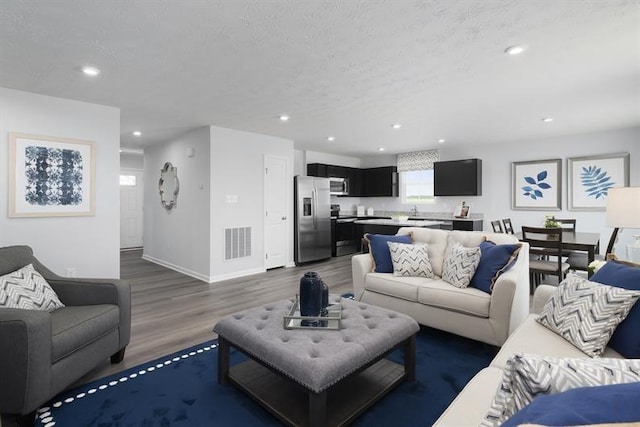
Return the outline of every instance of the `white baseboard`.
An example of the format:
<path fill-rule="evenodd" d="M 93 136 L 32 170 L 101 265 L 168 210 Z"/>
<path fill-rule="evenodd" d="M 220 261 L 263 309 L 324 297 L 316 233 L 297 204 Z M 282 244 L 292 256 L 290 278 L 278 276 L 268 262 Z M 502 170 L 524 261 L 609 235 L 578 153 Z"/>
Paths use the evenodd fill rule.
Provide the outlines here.
<path fill-rule="evenodd" d="M 230 273 L 215 276 L 211 276 L 208 281 L 209 283 L 213 283 L 237 278 L 252 275 L 266 272 L 266 268 L 254 268 L 256 269 L 251 269 Z"/>
<path fill-rule="evenodd" d="M 181 273 L 205 282 L 211 283 L 208 276 L 188 269 L 182 267 L 160 259 L 156 258 L 146 254 L 142 254 L 142 259 L 146 260 L 170 269 Z"/>

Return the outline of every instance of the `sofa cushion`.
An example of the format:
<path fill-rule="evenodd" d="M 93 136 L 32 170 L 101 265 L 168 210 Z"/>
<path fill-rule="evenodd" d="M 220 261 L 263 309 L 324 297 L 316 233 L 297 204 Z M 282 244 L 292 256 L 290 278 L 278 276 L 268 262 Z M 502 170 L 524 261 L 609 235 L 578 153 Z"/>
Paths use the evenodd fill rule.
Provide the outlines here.
<path fill-rule="evenodd" d="M 428 245 L 428 252 L 431 265 L 436 276 L 441 277 L 443 269 L 443 264 L 448 243 L 448 235 L 451 231 L 418 227 L 403 227 L 398 230 L 398 235 L 410 234 L 412 238 L 413 243 L 424 243 Z"/>
<path fill-rule="evenodd" d="M 491 296 L 488 294 L 475 288 L 457 288 L 448 283 L 443 280 L 430 280 L 420 284 L 418 290 L 418 302 L 427 305 L 476 316 L 488 319 L 491 300 Z"/>
<path fill-rule="evenodd" d="M 482 426 L 497 426 L 533 401 L 536 396 L 541 395 L 558 393 L 581 387 L 638 382 L 640 378 L 640 360 L 622 359 L 561 359 L 545 356 L 516 354 L 507 362 L 501 382 Z"/>
<path fill-rule="evenodd" d="M 571 275 L 559 285 L 552 298 L 545 304 L 538 320 L 542 325 L 559 334 L 588 355 L 594 357 L 600 355 L 618 325 L 627 315 L 633 305 L 640 297 L 640 291 L 630 291 L 620 288 L 592 282 L 575 275 Z"/>
<path fill-rule="evenodd" d="M 627 358 L 640 358 L 640 328 L 640 303 L 636 303 L 631 310 L 625 319 L 619 324 L 609 342 L 609 346 L 615 349 Z M 609 285 L 631 290 L 640 290 L 640 265 L 625 264 L 611 260 L 602 266 L 589 280 Z"/>
<path fill-rule="evenodd" d="M 442 279 L 451 284 L 460 288 L 464 288 L 468 286 L 471 280 L 479 263 L 481 254 L 479 247 L 467 248 L 458 243 L 455 243 L 448 248 L 448 252 L 444 261 Z"/>
<path fill-rule="evenodd" d="M 46 280 L 35 270 L 32 264 L 28 265 L 17 270 L 0 277 L 0 307 L 36 310 L 51 312 L 65 306 L 59 299 L 57 295 Z"/>
<path fill-rule="evenodd" d="M 381 273 L 393 273 L 393 266 L 387 242 L 394 242 L 412 244 L 411 235 L 382 235 L 366 233 L 364 237 L 368 244 L 374 263 L 374 272 Z"/>
<path fill-rule="evenodd" d="M 528 405 L 508 419 L 502 426 L 507 427 L 514 427 L 525 424 L 532 423 L 550 426 L 560 426 L 611 423 L 631 422 L 640 420 L 640 407 L 637 403 L 640 395 L 640 382 L 578 388 L 551 395 L 538 396 Z"/>
<path fill-rule="evenodd" d="M 425 277 L 430 278 L 434 277 L 433 270 L 430 263 L 426 244 L 407 244 L 392 242 L 387 242 L 392 260 L 394 276 Z"/>
<path fill-rule="evenodd" d="M 506 365 L 508 359 L 515 353 L 545 354 L 551 357 L 564 358 L 587 358 L 588 356 L 563 338 L 540 324 L 536 320 L 539 315 L 531 314 L 524 321 L 509 337 L 493 360 L 490 365 L 503 369 Z M 602 354 L 602 357 L 609 358 L 621 358 L 623 357 L 608 346 Z"/>
<path fill-rule="evenodd" d="M 365 288 L 370 291 L 414 302 L 418 301 L 418 289 L 420 285 L 433 279 L 418 277 L 400 277 L 387 273 L 368 273 L 366 280 Z"/>
<path fill-rule="evenodd" d="M 52 364 L 81 348 L 99 339 L 119 326 L 119 306 L 108 304 L 99 305 L 70 306 L 51 312 L 52 346 Z"/>
<path fill-rule="evenodd" d="M 505 271 L 511 267 L 521 247 L 521 244 L 509 244 L 497 245 L 490 241 L 484 241 L 480 243 L 481 257 L 477 268 L 471 280 L 470 286 L 483 290 L 484 292 L 491 293 L 493 285 L 499 276 Z"/>

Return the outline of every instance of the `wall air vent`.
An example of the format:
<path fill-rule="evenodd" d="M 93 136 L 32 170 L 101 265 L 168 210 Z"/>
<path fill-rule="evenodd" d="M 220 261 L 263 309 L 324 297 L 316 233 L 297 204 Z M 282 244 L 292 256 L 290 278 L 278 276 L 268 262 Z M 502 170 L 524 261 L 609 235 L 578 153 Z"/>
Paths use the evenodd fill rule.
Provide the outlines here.
<path fill-rule="evenodd" d="M 247 257 L 251 256 L 251 227 L 240 227 L 238 228 L 229 228 L 225 229 L 225 260 Z"/>

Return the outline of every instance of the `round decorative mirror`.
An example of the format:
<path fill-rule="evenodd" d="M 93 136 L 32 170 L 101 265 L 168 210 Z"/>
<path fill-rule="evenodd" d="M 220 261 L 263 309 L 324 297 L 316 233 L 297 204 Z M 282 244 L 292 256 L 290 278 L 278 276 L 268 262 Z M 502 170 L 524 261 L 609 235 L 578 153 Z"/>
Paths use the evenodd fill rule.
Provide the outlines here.
<path fill-rule="evenodd" d="M 175 206 L 178 192 L 179 192 L 179 181 L 177 175 L 177 167 L 174 167 L 170 162 L 166 162 L 161 170 L 161 175 L 159 181 L 159 191 L 162 205 L 165 209 L 170 210 Z"/>

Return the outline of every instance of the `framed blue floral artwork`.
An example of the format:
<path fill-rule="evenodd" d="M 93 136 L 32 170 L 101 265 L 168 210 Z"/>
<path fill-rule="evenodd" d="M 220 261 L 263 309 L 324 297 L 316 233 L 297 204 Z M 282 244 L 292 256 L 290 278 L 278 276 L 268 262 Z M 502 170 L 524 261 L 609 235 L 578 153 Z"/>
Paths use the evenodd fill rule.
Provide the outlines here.
<path fill-rule="evenodd" d="M 561 180 L 562 159 L 549 159 L 545 160 L 512 162 L 512 209 L 517 210 L 540 210 L 549 211 L 561 209 L 561 198 L 562 178 Z"/>
<path fill-rule="evenodd" d="M 79 216 L 94 215 L 95 198 L 94 193 L 95 162 L 94 153 L 94 143 L 90 141 L 17 133 L 9 133 L 9 217 Z"/>
<path fill-rule="evenodd" d="M 568 188 L 568 209 L 574 211 L 605 211 L 609 188 L 629 186 L 629 167 L 630 157 L 629 153 L 614 154 L 569 158 L 567 160 Z"/>

